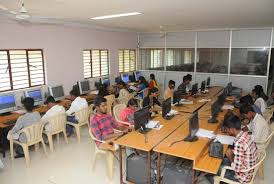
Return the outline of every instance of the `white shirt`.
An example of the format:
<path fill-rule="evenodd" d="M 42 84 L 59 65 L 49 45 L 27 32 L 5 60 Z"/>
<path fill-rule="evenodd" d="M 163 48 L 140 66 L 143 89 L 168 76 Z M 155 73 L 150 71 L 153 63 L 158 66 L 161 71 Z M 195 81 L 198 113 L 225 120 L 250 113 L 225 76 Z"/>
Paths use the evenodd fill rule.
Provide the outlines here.
<path fill-rule="evenodd" d="M 56 115 L 65 113 L 65 108 L 63 106 L 56 104 L 58 105 L 55 105 L 49 109 L 46 113 L 41 119 L 42 123 L 45 123 L 45 126 L 44 127 L 46 131 L 51 131 L 51 127 L 49 123 L 48 125 L 48 120 L 52 117 L 56 116 Z"/>
<path fill-rule="evenodd" d="M 258 142 L 265 141 L 269 135 L 270 131 L 270 129 L 267 123 L 264 118 L 260 114 L 256 114 L 253 120 L 251 121 L 250 125 L 250 129 L 252 133 L 252 135 L 251 136 L 254 142 Z"/>
<path fill-rule="evenodd" d="M 261 98 L 257 98 L 254 104 L 258 107 L 259 107 L 262 113 L 264 113 L 266 109 L 267 105 L 263 98 L 259 97 Z"/>
<path fill-rule="evenodd" d="M 70 108 L 66 112 L 67 115 L 71 115 L 71 114 L 84 108 L 88 107 L 88 103 L 87 103 L 86 99 L 79 97 L 77 97 L 71 104 Z"/>

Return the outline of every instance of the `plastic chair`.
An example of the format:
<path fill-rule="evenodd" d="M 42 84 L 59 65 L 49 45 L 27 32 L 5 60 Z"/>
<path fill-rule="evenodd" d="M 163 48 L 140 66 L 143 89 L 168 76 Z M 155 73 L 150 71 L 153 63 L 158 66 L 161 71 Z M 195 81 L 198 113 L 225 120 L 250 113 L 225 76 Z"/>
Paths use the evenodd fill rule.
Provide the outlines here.
<path fill-rule="evenodd" d="M 119 100 L 119 104 L 123 104 L 127 105 L 128 101 L 132 98 L 135 98 L 133 97 L 137 94 L 133 92 L 134 93 L 130 93 L 125 97 Z"/>
<path fill-rule="evenodd" d="M 89 121 L 90 114 L 90 110 L 89 107 L 85 107 L 87 108 L 84 108 L 76 112 L 75 113 L 76 116 L 78 120 L 78 123 L 67 122 L 67 124 L 72 126 L 76 129 L 75 130 L 77 137 L 78 142 L 80 143 L 80 127 L 84 125 L 87 125 Z"/>
<path fill-rule="evenodd" d="M 263 114 L 263 116 L 267 123 L 270 124 L 270 119 L 271 119 L 273 114 L 273 110 L 271 109 L 266 109 L 266 110 Z"/>
<path fill-rule="evenodd" d="M 258 160 L 257 164 L 250 168 L 245 170 L 240 171 L 243 172 L 250 172 L 248 171 L 254 170 L 252 178 L 250 182 L 245 184 L 252 184 L 254 181 L 254 179 L 260 167 L 261 167 L 264 160 L 266 156 L 266 152 L 264 151 L 258 153 L 258 157 L 257 160 Z M 219 184 L 221 182 L 229 183 L 230 184 L 239 184 L 241 183 L 230 180 L 226 178 L 225 179 L 225 174 L 226 170 L 233 170 L 233 168 L 229 166 L 226 166 L 222 168 L 221 175 L 219 176 L 215 176 L 214 179 L 214 184 Z"/>
<path fill-rule="evenodd" d="M 49 142 L 49 146 L 52 153 L 53 151 L 53 141 L 52 139 L 53 135 L 57 134 L 57 139 L 59 142 L 59 133 L 63 133 L 64 134 L 64 138 L 67 144 L 68 144 L 68 141 L 66 133 L 66 115 L 67 114 L 63 113 L 50 118 L 48 121 L 48 123 L 50 127 L 51 130 L 49 131 L 44 130 L 43 133 L 46 134 Z"/>
<path fill-rule="evenodd" d="M 115 100 L 115 96 L 113 95 L 109 95 L 105 96 L 105 97 L 107 101 L 107 112 L 112 114 L 112 106 Z"/>
<path fill-rule="evenodd" d="M 271 132 L 270 133 L 266 140 L 262 141 L 257 141 L 256 143 L 257 147 L 259 150 L 263 149 L 263 150 L 267 149 L 267 148 L 271 141 L 274 134 L 274 130 L 270 129 Z"/>
<path fill-rule="evenodd" d="M 39 143 L 41 142 L 44 150 L 45 155 L 47 156 L 46 146 L 42 137 L 43 128 L 43 124 L 40 122 L 24 128 L 18 132 L 19 134 L 23 133 L 25 134 L 27 138 L 27 142 L 25 143 L 23 143 L 13 139 L 10 139 L 10 151 L 12 162 L 14 162 L 14 151 L 13 145 L 16 144 L 20 145 L 23 149 L 24 154 L 25 156 L 26 166 L 29 167 L 30 165 L 29 149 L 27 148 L 30 146 L 35 145 L 35 150 L 37 151 L 39 147 Z"/>
<path fill-rule="evenodd" d="M 126 108 L 126 105 L 124 104 L 118 104 L 116 105 L 115 105 L 113 109 L 114 117 L 118 123 L 131 127 L 132 125 L 130 123 L 126 122 L 120 120 L 119 116 L 122 110 Z"/>

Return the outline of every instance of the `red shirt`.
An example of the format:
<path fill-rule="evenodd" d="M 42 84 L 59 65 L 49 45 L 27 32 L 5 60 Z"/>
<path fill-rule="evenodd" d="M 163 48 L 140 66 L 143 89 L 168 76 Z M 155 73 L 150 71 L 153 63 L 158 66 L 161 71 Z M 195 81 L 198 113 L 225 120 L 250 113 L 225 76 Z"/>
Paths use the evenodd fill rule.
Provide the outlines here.
<path fill-rule="evenodd" d="M 130 109 L 132 108 L 127 107 L 126 108 L 122 110 L 119 116 L 119 119 L 122 121 L 127 122 L 133 124 L 134 124 L 134 110 Z"/>

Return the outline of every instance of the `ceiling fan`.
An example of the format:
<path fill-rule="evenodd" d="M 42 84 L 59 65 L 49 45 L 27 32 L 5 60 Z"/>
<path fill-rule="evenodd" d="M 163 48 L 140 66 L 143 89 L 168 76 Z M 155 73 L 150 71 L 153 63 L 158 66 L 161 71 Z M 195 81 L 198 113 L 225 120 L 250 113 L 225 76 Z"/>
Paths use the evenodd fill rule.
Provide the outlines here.
<path fill-rule="evenodd" d="M 23 20 L 31 18 L 31 17 L 26 8 L 25 7 L 24 1 L 22 0 L 21 1 L 21 6 L 18 12 L 18 13 L 14 11 L 10 10 L 6 7 L 5 6 L 0 4 L 0 10 L 3 10 L 8 17 L 17 19 L 18 20 Z"/>
<path fill-rule="evenodd" d="M 160 38 L 164 38 L 166 35 L 167 34 L 163 26 L 161 24 L 159 28 L 160 28 L 159 34 L 160 32 Z"/>

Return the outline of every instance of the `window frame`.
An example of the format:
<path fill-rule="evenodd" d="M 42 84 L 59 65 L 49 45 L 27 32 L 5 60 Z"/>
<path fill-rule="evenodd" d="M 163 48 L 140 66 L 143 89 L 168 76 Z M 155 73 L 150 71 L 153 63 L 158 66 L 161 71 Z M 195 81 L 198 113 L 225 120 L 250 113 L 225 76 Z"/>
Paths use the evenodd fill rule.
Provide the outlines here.
<path fill-rule="evenodd" d="M 136 49 L 119 49 L 118 52 L 118 58 L 119 64 L 118 62 L 119 66 L 118 65 L 119 69 L 119 73 L 123 73 L 132 72 L 136 71 L 137 65 L 136 67 L 137 63 L 136 54 Z M 125 51 L 128 51 L 129 55 L 129 71 L 125 71 Z M 131 70 L 131 65 L 132 67 L 131 62 L 132 62 L 131 58 L 131 54 L 132 50 L 134 53 L 134 59 L 135 65 L 134 63 L 134 68 L 135 69 Z M 123 59 L 122 58 L 123 65 L 122 63 L 123 67 L 122 71 L 120 71 L 120 51 L 124 52 L 123 53 L 123 57 L 122 55 Z"/>

